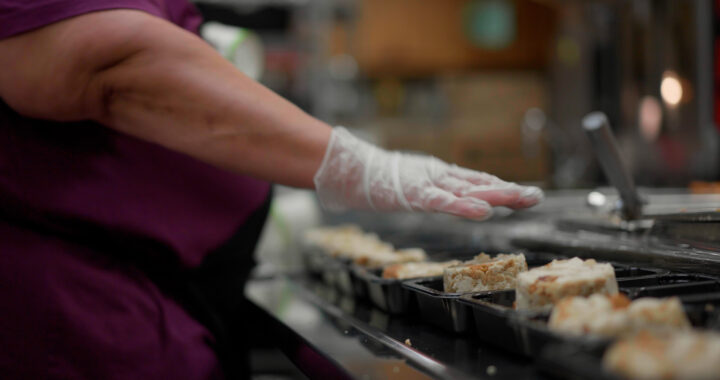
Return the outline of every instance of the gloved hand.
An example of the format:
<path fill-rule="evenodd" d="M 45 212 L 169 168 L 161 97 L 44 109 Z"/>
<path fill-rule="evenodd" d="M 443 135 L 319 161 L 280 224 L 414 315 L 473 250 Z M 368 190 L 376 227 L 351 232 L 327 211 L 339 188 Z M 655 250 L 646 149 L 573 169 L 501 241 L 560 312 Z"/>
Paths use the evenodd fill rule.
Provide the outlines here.
<path fill-rule="evenodd" d="M 492 206 L 504 206 L 512 208 L 523 208 L 532 206 L 543 200 L 543 193 L 538 187 L 526 187 L 504 181 L 490 174 L 475 171 L 448 164 L 434 157 L 387 151 L 358 139 L 340 126 L 333 130 L 323 161 L 314 178 L 315 187 L 321 204 L 328 210 L 339 211 L 350 209 L 368 209 L 381 211 L 412 210 L 442 212 L 475 219 L 485 219 L 492 215 Z"/>

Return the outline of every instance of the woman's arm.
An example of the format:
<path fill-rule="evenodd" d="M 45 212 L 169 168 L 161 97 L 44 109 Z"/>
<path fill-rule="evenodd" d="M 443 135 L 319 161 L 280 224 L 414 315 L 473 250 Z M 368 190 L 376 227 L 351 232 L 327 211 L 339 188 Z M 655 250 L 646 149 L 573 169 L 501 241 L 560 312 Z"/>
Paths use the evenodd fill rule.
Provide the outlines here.
<path fill-rule="evenodd" d="M 62 121 L 92 119 L 117 130 L 189 155 L 211 164 L 273 182 L 300 187 L 316 187 L 321 204 L 331 209 L 419 210 L 444 212 L 479 219 L 489 217 L 493 206 L 530 207 L 543 199 L 541 189 L 508 183 L 488 174 L 460 168 L 426 156 L 410 156 L 383 150 L 359 140 L 342 129 L 333 130 L 238 71 L 198 37 L 163 20 L 139 11 L 113 10 L 83 15 L 0 41 L 0 96 L 15 110 L 27 116 Z"/>
<path fill-rule="evenodd" d="M 26 116 L 63 121 L 91 119 L 123 132 L 187 154 L 201 160 L 233 171 L 292 186 L 313 187 L 313 176 L 320 165 L 331 134 L 331 128 L 242 74 L 198 37 L 170 23 L 140 11 L 112 10 L 83 15 L 0 41 L 0 96 L 13 108 Z"/>

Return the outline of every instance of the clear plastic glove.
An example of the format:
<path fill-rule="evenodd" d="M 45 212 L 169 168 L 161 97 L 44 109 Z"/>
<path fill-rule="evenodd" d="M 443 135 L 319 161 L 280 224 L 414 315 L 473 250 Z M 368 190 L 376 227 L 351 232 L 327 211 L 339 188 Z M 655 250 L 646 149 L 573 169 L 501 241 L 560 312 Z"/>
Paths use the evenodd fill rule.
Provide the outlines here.
<path fill-rule="evenodd" d="M 490 174 L 475 171 L 448 164 L 434 157 L 390 152 L 358 139 L 341 127 L 336 127 L 333 131 L 324 159 L 314 178 L 317 193 L 322 206 L 331 211 L 342 211 L 348 209 L 368 209 L 381 211 L 412 210 L 442 212 L 475 219 L 486 219 L 492 215 L 492 206 L 504 206 L 515 209 L 533 206 L 543 199 L 543 193 L 538 187 L 526 187 L 504 181 Z"/>

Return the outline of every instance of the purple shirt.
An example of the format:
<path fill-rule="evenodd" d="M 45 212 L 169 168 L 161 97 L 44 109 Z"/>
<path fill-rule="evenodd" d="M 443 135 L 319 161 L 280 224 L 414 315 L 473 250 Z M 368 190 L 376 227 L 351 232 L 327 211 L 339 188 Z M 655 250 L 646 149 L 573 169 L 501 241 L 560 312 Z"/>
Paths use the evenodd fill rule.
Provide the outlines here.
<path fill-rule="evenodd" d="M 175 263 L 185 268 L 197 267 L 208 253 L 228 239 L 265 200 L 270 184 L 218 169 L 162 147 L 116 132 L 94 122 L 58 123 L 24 118 L 0 101 L 0 305 L 0 373 L 11 377 L 114 378 L 210 378 L 220 374 L 212 348 L 212 336 L 138 270 L 119 264 L 113 256 L 41 232 L 2 221 L 9 214 L 38 221 L 54 220 L 45 227 L 52 231 L 60 220 L 63 229 L 91 227 L 126 238 L 149 242 L 173 254 Z M 0 0 L 0 40 L 64 19 L 94 11 L 125 8 L 145 11 L 196 33 L 201 17 L 185 0 Z M 162 265 L 165 257 L 148 257 Z"/>

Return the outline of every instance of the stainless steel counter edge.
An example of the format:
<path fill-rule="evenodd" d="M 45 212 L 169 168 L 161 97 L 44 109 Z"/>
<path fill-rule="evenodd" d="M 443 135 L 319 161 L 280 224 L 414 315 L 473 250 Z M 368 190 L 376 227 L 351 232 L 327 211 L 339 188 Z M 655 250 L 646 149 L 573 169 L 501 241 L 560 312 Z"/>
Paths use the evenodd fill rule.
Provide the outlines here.
<path fill-rule="evenodd" d="M 246 297 L 282 325 L 288 328 L 310 348 L 328 359 L 353 378 L 364 379 L 387 378 L 388 375 L 396 375 L 400 378 L 429 378 L 454 379 L 503 378 L 482 373 L 470 375 L 445 365 L 420 351 L 397 340 L 375 327 L 354 317 L 345 311 L 321 298 L 303 285 L 284 275 L 272 278 L 251 280 L 245 290 Z M 277 343 L 299 367 L 308 365 L 308 363 L 296 363 L 303 358 L 295 357 L 292 347 L 282 347 L 286 342 Z M 377 347 L 373 351 L 368 347 Z"/>

